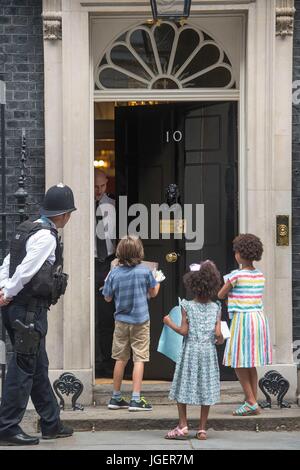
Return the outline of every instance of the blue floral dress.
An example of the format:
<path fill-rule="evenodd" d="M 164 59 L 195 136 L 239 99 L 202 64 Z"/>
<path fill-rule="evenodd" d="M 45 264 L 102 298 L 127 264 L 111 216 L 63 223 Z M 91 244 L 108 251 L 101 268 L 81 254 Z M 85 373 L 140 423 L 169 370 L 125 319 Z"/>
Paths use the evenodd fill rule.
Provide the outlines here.
<path fill-rule="evenodd" d="M 188 335 L 184 338 L 181 353 L 177 363 L 169 396 L 169 399 L 174 400 L 180 403 L 195 405 L 213 405 L 220 400 L 220 378 L 218 361 L 215 343 L 215 325 L 221 314 L 220 307 L 216 302 L 210 302 L 205 304 L 192 301 L 182 300 L 181 305 L 186 312 L 189 325 L 189 330 Z"/>

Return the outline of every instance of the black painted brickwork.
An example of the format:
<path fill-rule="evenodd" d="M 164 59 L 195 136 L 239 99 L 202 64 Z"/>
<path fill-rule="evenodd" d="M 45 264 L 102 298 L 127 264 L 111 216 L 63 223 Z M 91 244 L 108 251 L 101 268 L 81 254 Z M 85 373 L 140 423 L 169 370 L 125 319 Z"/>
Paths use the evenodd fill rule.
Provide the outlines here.
<path fill-rule="evenodd" d="M 26 131 L 28 155 L 28 177 L 26 183 L 26 188 L 29 194 L 28 203 L 40 203 L 44 192 L 45 178 L 44 145 L 44 116 L 43 112 L 44 104 L 43 96 L 44 92 L 43 61 L 42 10 L 42 0 L 0 0 L 0 78 L 6 82 L 6 97 L 7 101 L 5 114 L 6 124 L 6 156 L 7 160 L 6 175 L 6 183 L 7 193 L 6 208 L 8 212 L 16 210 L 14 194 L 18 187 L 18 178 L 20 174 L 20 156 L 22 127 Z M 14 226 L 14 221 L 10 218 L 8 226 L 8 237 L 12 233 Z M 29 206 L 29 211 L 36 211 L 37 205 Z"/>
<path fill-rule="evenodd" d="M 7 102 L 5 113 L 6 127 L 5 134 L 7 163 L 6 168 L 6 186 L 7 190 L 6 211 L 16 212 L 17 208 L 14 194 L 18 187 L 18 178 L 20 174 L 20 157 L 22 128 L 26 130 L 28 157 L 28 177 L 26 183 L 26 188 L 29 194 L 28 202 L 36 204 L 29 206 L 28 212 L 36 212 L 44 193 L 45 179 L 44 140 L 44 117 L 43 113 L 44 105 L 43 97 L 44 89 L 43 64 L 42 0 L 0 0 L 0 78 L 6 82 L 6 98 Z M 15 217 L 8 217 L 7 238 L 10 238 L 19 219 Z M 0 237 L 1 235 L 1 217 L 0 219 Z M 8 350 L 12 349 L 8 341 Z M 2 254 L 0 249 L 0 263 Z M 0 203 L 2 204 L 0 191 Z"/>
<path fill-rule="evenodd" d="M 292 235 L 293 239 L 293 332 L 294 340 L 300 340 L 300 104 L 294 104 L 293 107 L 293 169 L 293 196 L 292 200 L 293 214 L 293 231 Z M 296 0 L 295 3 L 296 11 L 294 33 L 294 58 L 293 81 L 300 80 L 300 0 Z"/>

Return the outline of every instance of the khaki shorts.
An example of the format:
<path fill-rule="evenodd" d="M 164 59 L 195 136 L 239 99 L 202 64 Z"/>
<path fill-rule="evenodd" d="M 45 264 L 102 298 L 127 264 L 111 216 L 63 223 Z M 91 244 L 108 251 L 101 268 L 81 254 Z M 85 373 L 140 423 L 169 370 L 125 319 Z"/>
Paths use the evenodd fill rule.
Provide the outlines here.
<path fill-rule="evenodd" d="M 141 324 L 133 324 L 117 321 L 115 323 L 115 328 L 113 337 L 112 354 L 112 358 L 116 360 L 126 361 L 130 359 L 131 353 L 131 349 L 133 354 L 133 362 L 149 362 L 150 330 L 150 322 L 149 320 Z"/>

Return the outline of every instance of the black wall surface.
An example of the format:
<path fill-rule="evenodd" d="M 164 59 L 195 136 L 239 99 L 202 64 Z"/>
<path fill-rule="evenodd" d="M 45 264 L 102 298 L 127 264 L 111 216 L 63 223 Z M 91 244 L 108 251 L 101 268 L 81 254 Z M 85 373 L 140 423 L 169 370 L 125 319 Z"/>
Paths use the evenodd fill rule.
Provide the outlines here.
<path fill-rule="evenodd" d="M 0 79 L 6 82 L 5 134 L 6 154 L 6 185 L 7 195 L 5 203 L 7 212 L 16 212 L 17 210 L 14 194 L 18 187 L 18 178 L 20 174 L 20 161 L 22 129 L 25 129 L 27 144 L 27 172 L 26 189 L 29 194 L 28 201 L 30 205 L 26 211 L 37 214 L 38 205 L 41 201 L 44 193 L 45 177 L 44 142 L 44 117 L 43 113 L 44 105 L 43 95 L 44 91 L 43 61 L 42 8 L 42 0 L 0 0 Z M 19 217 L 13 216 L 7 218 L 7 239 L 9 239 L 15 227 L 19 222 Z M 0 235 L 2 244 L 2 220 L 0 216 Z M 0 208 L 2 205 L 2 197 L 0 188 Z M 2 261 L 2 250 L 0 250 L 0 264 Z M 2 182 L 0 178 L 0 186 Z"/>
<path fill-rule="evenodd" d="M 22 127 L 26 133 L 28 162 L 28 177 L 26 183 L 26 188 L 29 194 L 28 203 L 40 203 L 44 192 L 45 177 L 44 146 L 44 117 L 43 113 L 44 103 L 43 97 L 44 89 L 43 62 L 42 0 L 0 0 L 0 78 L 6 82 L 6 96 L 7 100 L 5 114 L 6 125 L 5 133 L 7 162 L 6 167 L 6 182 L 7 194 L 6 207 L 7 211 L 14 211 L 16 202 L 13 194 L 18 189 L 18 177 L 20 173 L 20 158 Z M 14 220 L 10 218 L 8 222 L 8 237 L 14 228 Z M 28 207 L 29 212 L 37 211 L 37 205 Z"/>
<path fill-rule="evenodd" d="M 300 0 L 296 0 L 295 3 L 296 10 L 294 34 L 294 59 L 293 80 L 294 86 L 298 87 L 294 88 L 293 103 L 293 145 L 292 149 L 293 155 L 293 170 L 292 203 L 293 215 L 292 219 L 293 261 L 293 334 L 294 340 L 300 340 L 300 101 L 300 76 Z M 299 80 L 299 83 L 294 83 Z"/>

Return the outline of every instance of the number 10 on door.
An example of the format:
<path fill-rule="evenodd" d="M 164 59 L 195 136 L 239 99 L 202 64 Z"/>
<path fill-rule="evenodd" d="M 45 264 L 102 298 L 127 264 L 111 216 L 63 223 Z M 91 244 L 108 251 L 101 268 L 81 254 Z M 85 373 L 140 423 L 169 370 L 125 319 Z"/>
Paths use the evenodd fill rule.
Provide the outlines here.
<path fill-rule="evenodd" d="M 183 136 L 181 131 L 177 130 L 173 132 L 171 131 L 166 131 L 166 142 L 168 143 L 173 140 L 175 142 L 179 142 L 181 141 Z"/>

